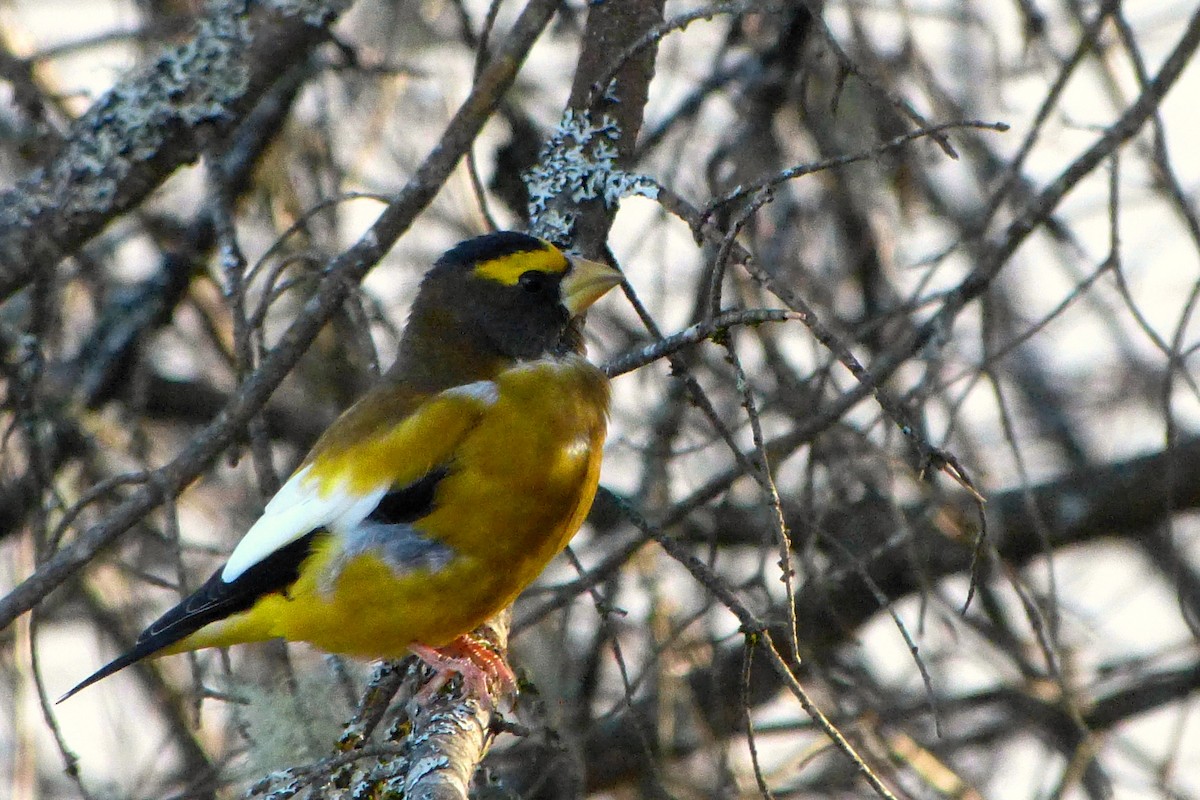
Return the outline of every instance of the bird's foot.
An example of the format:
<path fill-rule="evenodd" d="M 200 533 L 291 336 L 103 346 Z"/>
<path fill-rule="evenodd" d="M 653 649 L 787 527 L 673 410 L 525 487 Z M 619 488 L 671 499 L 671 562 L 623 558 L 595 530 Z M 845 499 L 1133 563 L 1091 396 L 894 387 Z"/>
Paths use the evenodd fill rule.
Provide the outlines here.
<path fill-rule="evenodd" d="M 503 657 L 486 642 L 465 633 L 442 647 L 434 648 L 418 643 L 410 646 L 410 650 L 434 671 L 434 677 L 417 693 L 416 700 L 422 702 L 431 699 L 455 673 L 461 676 L 466 694 L 477 698 L 487 711 L 494 710 L 496 698 L 515 695 L 517 691 L 517 679 Z"/>

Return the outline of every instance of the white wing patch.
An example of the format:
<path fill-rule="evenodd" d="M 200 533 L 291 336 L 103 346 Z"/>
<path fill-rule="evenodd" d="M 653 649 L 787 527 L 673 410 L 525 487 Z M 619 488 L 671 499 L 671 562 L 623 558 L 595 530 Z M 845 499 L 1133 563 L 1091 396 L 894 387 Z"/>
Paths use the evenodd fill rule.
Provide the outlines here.
<path fill-rule="evenodd" d="M 222 580 L 229 583 L 277 551 L 321 526 L 336 531 L 353 528 L 363 521 L 376 507 L 388 488 L 386 484 L 366 494 L 352 494 L 339 487 L 323 496 L 316 481 L 309 482 L 310 465 L 295 473 L 265 506 L 263 513 L 245 534 L 230 556 L 222 571 Z"/>
<path fill-rule="evenodd" d="M 457 386 L 444 391 L 442 396 L 460 396 L 477 401 L 486 406 L 494 405 L 499 399 L 499 386 L 493 381 L 483 380 Z"/>

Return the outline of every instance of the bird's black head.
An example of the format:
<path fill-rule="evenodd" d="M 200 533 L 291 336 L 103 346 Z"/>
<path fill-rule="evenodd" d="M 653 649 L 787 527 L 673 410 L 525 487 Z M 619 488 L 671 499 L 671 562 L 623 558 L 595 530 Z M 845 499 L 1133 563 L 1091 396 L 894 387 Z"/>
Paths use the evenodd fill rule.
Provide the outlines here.
<path fill-rule="evenodd" d="M 620 273 L 605 265 L 566 255 L 546 241 L 518 232 L 497 232 L 465 241 L 445 253 L 424 278 L 408 325 L 429 322 L 430 334 L 455 338 L 464 337 L 475 346 L 509 359 L 525 359 L 577 350 L 581 347 L 576 319 L 598 298 L 621 281 Z"/>

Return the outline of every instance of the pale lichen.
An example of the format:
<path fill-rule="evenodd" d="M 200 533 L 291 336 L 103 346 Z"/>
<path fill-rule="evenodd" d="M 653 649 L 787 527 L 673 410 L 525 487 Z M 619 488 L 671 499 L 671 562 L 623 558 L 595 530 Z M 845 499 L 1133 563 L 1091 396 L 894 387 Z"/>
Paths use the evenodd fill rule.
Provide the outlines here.
<path fill-rule="evenodd" d="M 554 133 L 543 148 L 537 165 L 523 176 L 529 195 L 529 214 L 535 233 L 555 241 L 569 241 L 574 225 L 574 214 L 553 207 L 557 198 L 568 196 L 574 205 L 590 200 L 601 199 L 607 208 L 613 208 L 623 196 L 638 195 L 653 198 L 657 196 L 657 186 L 652 179 L 622 170 L 617 164 L 619 153 L 615 143 L 622 137 L 619 125 L 606 114 L 594 125 L 589 113 L 568 109 Z"/>
<path fill-rule="evenodd" d="M 351 0 L 269 0 L 267 6 L 286 16 L 300 16 L 309 25 L 315 27 L 324 27 L 337 17 L 351 5 Z"/>
<path fill-rule="evenodd" d="M 402 796 L 407 797 L 413 796 L 413 791 L 419 782 L 427 778 L 430 774 L 448 769 L 451 765 L 449 757 L 443 754 L 418 758 L 411 766 L 407 773 L 388 782 L 394 788 L 402 787 Z"/>
<path fill-rule="evenodd" d="M 76 213 L 108 210 L 127 177 L 143 162 L 158 157 L 166 143 L 182 125 L 192 129 L 204 123 L 222 122 L 232 117 L 232 107 L 243 99 L 249 85 L 249 71 L 242 58 L 250 35 L 243 17 L 225 9 L 201 20 L 195 38 L 158 56 L 148 68 L 116 85 L 81 119 L 62 153 L 48 172 L 34 173 L 26 185 L 46 185 L 45 191 L 26 191 L 23 205 L 6 206 L 14 221 L 31 217 L 42 210 L 41 204 L 57 203 L 65 195 Z"/>

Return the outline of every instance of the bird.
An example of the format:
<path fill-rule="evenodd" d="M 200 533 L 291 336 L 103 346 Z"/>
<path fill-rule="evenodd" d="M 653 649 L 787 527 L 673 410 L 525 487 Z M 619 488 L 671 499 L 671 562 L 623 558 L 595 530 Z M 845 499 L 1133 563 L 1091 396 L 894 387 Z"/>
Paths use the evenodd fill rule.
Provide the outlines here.
<path fill-rule="evenodd" d="M 137 661 L 200 649 L 274 639 L 305 642 L 327 652 L 374 659 L 417 655 L 434 669 L 437 688 L 458 673 L 469 692 L 490 704 L 493 683 L 505 694 L 516 689 L 515 679 L 505 660 L 469 632 L 511 604 L 580 528 L 596 493 L 608 418 L 609 384 L 603 372 L 585 358 L 582 332 L 586 309 L 623 280 L 620 270 L 561 250 L 550 242 L 516 231 L 500 231 L 462 241 L 439 257 L 420 282 L 392 365 L 377 384 L 330 425 L 211 578 L 141 632 L 133 647 L 76 685 L 59 702 Z"/>

